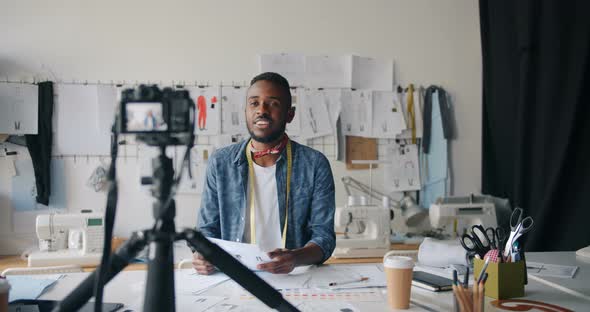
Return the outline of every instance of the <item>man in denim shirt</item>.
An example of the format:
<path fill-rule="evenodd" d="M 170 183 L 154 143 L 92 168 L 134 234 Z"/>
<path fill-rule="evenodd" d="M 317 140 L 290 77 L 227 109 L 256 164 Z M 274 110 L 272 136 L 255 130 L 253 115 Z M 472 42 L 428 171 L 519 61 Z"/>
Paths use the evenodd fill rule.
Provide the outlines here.
<path fill-rule="evenodd" d="M 329 163 L 324 154 L 290 140 L 285 133 L 286 124 L 293 120 L 295 111 L 291 106 L 291 98 L 289 84 L 285 78 L 275 73 L 263 73 L 253 78 L 247 93 L 246 120 L 251 139 L 221 149 L 214 153 L 209 160 L 197 227 L 205 236 L 237 242 L 256 243 L 264 250 L 269 251 L 271 262 L 258 265 L 258 269 L 274 273 L 289 273 L 295 266 L 322 263 L 330 257 L 335 247 L 334 218 L 335 203 L 334 182 Z M 215 268 L 195 252 L 192 264 L 200 274 L 211 274 Z"/>

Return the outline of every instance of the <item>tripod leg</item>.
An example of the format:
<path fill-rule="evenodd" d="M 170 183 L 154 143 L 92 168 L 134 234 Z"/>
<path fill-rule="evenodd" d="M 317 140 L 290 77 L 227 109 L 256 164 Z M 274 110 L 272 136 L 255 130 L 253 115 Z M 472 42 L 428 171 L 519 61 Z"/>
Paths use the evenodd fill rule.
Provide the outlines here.
<path fill-rule="evenodd" d="M 129 240 L 118 249 L 111 257 L 110 266 L 105 276 L 105 284 L 126 267 L 129 263 L 147 244 L 146 232 L 134 232 Z M 53 311 L 77 311 L 92 297 L 97 276 L 97 271 L 95 271 L 90 275 L 80 284 L 62 301 L 55 307 Z"/>
<path fill-rule="evenodd" d="M 237 260 L 218 246 L 210 241 L 199 232 L 191 229 L 187 229 L 182 232 L 184 239 L 208 261 L 235 281 L 271 308 L 281 311 L 290 312 L 299 310 L 282 297 L 280 293 Z"/>

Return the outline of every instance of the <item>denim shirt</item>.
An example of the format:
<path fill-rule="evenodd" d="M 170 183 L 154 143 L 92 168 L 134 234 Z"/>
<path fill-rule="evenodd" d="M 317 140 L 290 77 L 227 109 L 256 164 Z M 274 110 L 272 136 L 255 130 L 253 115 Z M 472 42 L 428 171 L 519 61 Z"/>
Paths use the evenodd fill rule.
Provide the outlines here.
<path fill-rule="evenodd" d="M 300 248 L 311 242 L 319 246 L 323 252 L 322 263 L 330 257 L 335 247 L 334 217 L 335 207 L 335 190 L 331 167 L 326 157 L 318 151 L 291 141 L 293 158 L 288 213 L 287 239 L 285 248 L 290 249 Z M 248 164 L 245 151 L 248 140 L 244 141 L 222 148 L 213 153 L 209 159 L 197 227 L 205 236 L 232 241 L 241 242 L 244 234 L 247 203 L 248 175 Z M 285 147 L 276 163 L 276 176 L 279 205 L 280 225 L 282 230 L 285 219 L 285 208 L 287 165 Z"/>

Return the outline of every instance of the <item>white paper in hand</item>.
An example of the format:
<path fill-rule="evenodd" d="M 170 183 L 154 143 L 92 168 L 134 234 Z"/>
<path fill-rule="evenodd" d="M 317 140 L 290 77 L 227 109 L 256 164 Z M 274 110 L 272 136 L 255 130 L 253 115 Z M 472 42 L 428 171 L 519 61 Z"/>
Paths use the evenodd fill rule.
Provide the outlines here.
<path fill-rule="evenodd" d="M 255 271 L 257 270 L 256 266 L 259 264 L 271 261 L 271 259 L 266 252 L 263 252 L 257 245 L 234 242 L 219 239 L 211 238 L 207 238 L 212 242 L 216 244 L 234 257 L 251 270 Z"/>

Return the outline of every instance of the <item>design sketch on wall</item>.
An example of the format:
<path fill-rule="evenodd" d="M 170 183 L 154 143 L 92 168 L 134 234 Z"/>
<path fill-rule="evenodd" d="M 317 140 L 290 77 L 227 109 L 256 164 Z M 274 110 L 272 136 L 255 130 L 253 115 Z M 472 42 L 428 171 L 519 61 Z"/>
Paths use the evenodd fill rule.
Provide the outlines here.
<path fill-rule="evenodd" d="M 401 104 L 398 102 L 396 93 L 387 91 L 373 91 L 373 123 L 372 136 L 378 138 L 396 138 L 396 135 L 402 133 L 406 126 L 401 109 Z"/>
<path fill-rule="evenodd" d="M 385 185 L 389 187 L 388 192 L 393 192 L 419 190 L 421 186 L 419 162 L 418 157 L 418 149 L 417 145 L 404 145 L 392 144 L 387 147 L 386 157 L 390 163 L 385 165 Z"/>
<path fill-rule="evenodd" d="M 333 131 L 330 120 L 330 114 L 326 102 L 326 98 L 322 90 L 306 89 L 304 101 L 301 102 L 299 106 L 301 111 L 302 122 L 304 125 L 301 130 L 301 136 L 306 139 L 309 139 L 329 135 L 333 133 Z"/>
<path fill-rule="evenodd" d="M 292 103 L 292 107 L 295 111 L 295 115 L 291 123 L 288 123 L 286 127 L 286 131 L 288 135 L 293 137 L 297 137 L 301 135 L 301 119 L 300 115 L 303 114 L 301 105 L 304 100 L 305 96 L 305 88 L 291 88 Z"/>
<path fill-rule="evenodd" d="M 247 88 L 243 87 L 237 87 L 227 86 L 221 88 L 221 99 L 220 104 L 223 116 L 222 121 L 222 133 L 232 135 L 247 135 L 247 130 L 245 118 L 245 108 Z"/>
<path fill-rule="evenodd" d="M 196 109 L 195 135 L 215 135 L 220 134 L 221 112 L 218 104 L 218 100 L 220 97 L 220 87 L 216 86 L 186 86 L 183 88 L 189 92 L 191 97 L 195 103 Z"/>
<path fill-rule="evenodd" d="M 342 109 L 343 107 L 342 118 L 344 127 L 343 131 L 345 135 L 349 135 L 366 137 L 370 137 L 372 133 L 372 128 L 371 124 L 372 120 L 372 105 L 372 92 L 367 90 L 343 90 L 342 97 Z"/>

